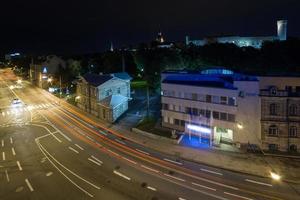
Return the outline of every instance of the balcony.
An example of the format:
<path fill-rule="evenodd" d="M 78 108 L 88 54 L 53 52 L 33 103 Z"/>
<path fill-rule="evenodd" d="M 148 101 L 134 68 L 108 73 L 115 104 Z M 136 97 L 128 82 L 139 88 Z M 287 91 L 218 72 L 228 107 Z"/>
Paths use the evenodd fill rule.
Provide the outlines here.
<path fill-rule="evenodd" d="M 274 91 L 273 89 L 273 91 L 268 89 L 263 89 L 261 90 L 260 91 L 260 96 L 273 97 L 300 97 L 300 93 L 299 91 L 297 92 L 293 92 L 285 90 L 278 90 Z"/>

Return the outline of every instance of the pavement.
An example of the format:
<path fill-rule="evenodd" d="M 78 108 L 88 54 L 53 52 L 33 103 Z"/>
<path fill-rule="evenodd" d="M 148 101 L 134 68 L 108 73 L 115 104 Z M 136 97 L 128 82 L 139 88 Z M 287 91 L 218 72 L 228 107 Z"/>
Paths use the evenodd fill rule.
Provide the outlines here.
<path fill-rule="evenodd" d="M 8 99 L 0 98 L 0 102 L 6 103 L 0 114 L 0 182 L 0 199 L 134 199 L 143 200 L 173 199 L 184 200 L 201 199 L 242 200 L 294 199 L 298 199 L 299 193 L 289 184 L 246 174 L 234 172 L 187 160 L 180 158 L 182 149 L 178 149 L 158 141 L 148 139 L 130 132 L 123 127 L 113 126 L 104 123 L 73 106 L 59 100 L 47 92 L 25 83 L 23 89 L 9 90 L 7 86 L 15 82 L 10 78 L 3 76 L 0 71 L 0 81 L 3 85 L 0 96 L 11 95 Z M 18 96 L 27 106 L 13 110 L 9 109 L 9 98 Z"/>

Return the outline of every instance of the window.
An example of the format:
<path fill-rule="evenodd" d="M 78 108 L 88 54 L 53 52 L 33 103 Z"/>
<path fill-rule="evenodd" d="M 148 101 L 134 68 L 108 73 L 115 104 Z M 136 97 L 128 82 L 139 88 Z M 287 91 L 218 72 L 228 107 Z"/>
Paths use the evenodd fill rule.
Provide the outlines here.
<path fill-rule="evenodd" d="M 221 96 L 221 98 L 219 99 L 221 99 L 220 103 L 223 104 L 227 104 L 227 97 L 223 96 Z"/>
<path fill-rule="evenodd" d="M 192 93 L 192 100 L 197 100 L 197 94 L 196 93 Z"/>
<path fill-rule="evenodd" d="M 270 104 L 270 115 L 277 115 L 277 105 L 275 103 L 271 103 L 273 104 Z"/>
<path fill-rule="evenodd" d="M 212 101 L 212 96 L 210 95 L 206 95 L 206 102 L 211 103 Z"/>
<path fill-rule="evenodd" d="M 289 129 L 289 136 L 292 137 L 297 137 L 297 127 L 293 126 L 292 125 Z"/>
<path fill-rule="evenodd" d="M 192 109 L 190 107 L 186 107 L 185 112 L 185 113 L 190 114 L 192 113 Z"/>
<path fill-rule="evenodd" d="M 117 88 L 117 93 L 120 94 L 121 93 L 121 89 L 119 88 Z"/>
<path fill-rule="evenodd" d="M 229 97 L 228 100 L 228 105 L 235 106 L 236 104 L 236 98 L 234 97 Z"/>
<path fill-rule="evenodd" d="M 198 100 L 204 102 L 205 102 L 206 98 L 205 100 L 206 96 L 202 94 L 198 94 Z"/>
<path fill-rule="evenodd" d="M 269 136 L 278 136 L 278 127 L 275 125 L 271 125 L 269 128 Z"/>
<path fill-rule="evenodd" d="M 276 144 L 269 144 L 269 150 L 272 151 L 277 151 L 278 149 L 278 145 Z"/>
<path fill-rule="evenodd" d="M 218 103 L 220 103 L 220 100 L 219 96 L 212 96 L 212 103 L 220 104 Z"/>
<path fill-rule="evenodd" d="M 168 110 L 168 104 L 162 104 L 162 109 L 164 110 Z"/>
<path fill-rule="evenodd" d="M 221 111 L 220 115 L 220 119 L 226 121 L 227 121 L 227 113 L 222 113 Z"/>
<path fill-rule="evenodd" d="M 174 119 L 174 124 L 176 125 L 180 125 L 180 120 L 176 119 Z"/>
<path fill-rule="evenodd" d="M 213 111 L 213 118 L 215 119 L 219 119 L 219 112 Z"/>
<path fill-rule="evenodd" d="M 205 116 L 205 110 L 203 109 L 199 109 L 199 115 L 201 116 Z"/>
<path fill-rule="evenodd" d="M 270 90 L 271 95 L 276 95 L 277 93 L 277 88 L 275 87 L 271 87 Z"/>
<path fill-rule="evenodd" d="M 293 104 L 291 106 L 290 104 L 289 111 L 289 115 L 294 116 L 298 115 L 297 114 L 297 105 Z"/>
<path fill-rule="evenodd" d="M 192 98 L 192 94 L 190 93 L 184 93 L 184 98 L 187 99 L 191 99 Z"/>
<path fill-rule="evenodd" d="M 103 115 L 103 119 L 107 118 L 106 117 L 106 112 L 103 108 L 102 113 Z"/>
<path fill-rule="evenodd" d="M 198 115 L 198 109 L 197 108 L 193 108 L 192 111 L 193 116 L 194 115 Z"/>
<path fill-rule="evenodd" d="M 232 114 L 228 114 L 228 121 L 233 122 L 235 122 L 235 115 Z"/>
<path fill-rule="evenodd" d="M 205 117 L 207 118 L 211 118 L 211 111 L 207 110 L 206 109 Z"/>
<path fill-rule="evenodd" d="M 295 144 L 291 145 L 290 146 L 290 151 L 293 152 L 297 152 L 297 145 L 293 145 Z"/>
<path fill-rule="evenodd" d="M 183 120 L 181 120 L 181 126 L 184 127 L 185 127 L 185 121 Z"/>

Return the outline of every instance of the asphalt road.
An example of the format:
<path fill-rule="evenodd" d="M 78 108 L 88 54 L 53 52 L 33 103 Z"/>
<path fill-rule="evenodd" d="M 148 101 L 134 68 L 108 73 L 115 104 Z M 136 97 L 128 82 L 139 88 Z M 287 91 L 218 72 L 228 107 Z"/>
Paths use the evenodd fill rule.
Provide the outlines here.
<path fill-rule="evenodd" d="M 281 182 L 275 182 L 270 179 L 254 177 L 222 170 L 174 158 L 146 148 L 141 144 L 123 137 L 116 132 L 106 128 L 101 124 L 91 120 L 81 111 L 63 102 L 59 102 L 56 98 L 47 93 L 24 82 L 22 88 L 9 89 L 9 85 L 15 85 L 16 79 L 9 70 L 0 70 L 0 77 L 0 163 L 0 199 L 135 199 L 177 199 L 181 200 L 202 199 L 244 199 L 248 200 L 255 199 L 299 199 L 299 194 L 288 184 Z M 26 105 L 17 109 L 10 108 L 11 99 L 19 97 Z"/>

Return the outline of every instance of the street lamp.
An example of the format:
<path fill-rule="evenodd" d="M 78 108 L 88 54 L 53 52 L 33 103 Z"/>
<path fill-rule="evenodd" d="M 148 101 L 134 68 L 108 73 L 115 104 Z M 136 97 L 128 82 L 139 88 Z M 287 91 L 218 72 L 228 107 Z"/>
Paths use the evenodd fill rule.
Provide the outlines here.
<path fill-rule="evenodd" d="M 48 78 L 47 80 L 49 84 L 50 83 L 52 82 L 52 78 Z"/>
<path fill-rule="evenodd" d="M 237 123 L 238 130 L 239 129 L 243 129 L 244 128 L 242 124 L 241 123 Z"/>
<path fill-rule="evenodd" d="M 277 181 L 279 181 L 281 178 L 281 176 L 273 172 L 270 172 L 270 174 L 271 178 Z"/>

